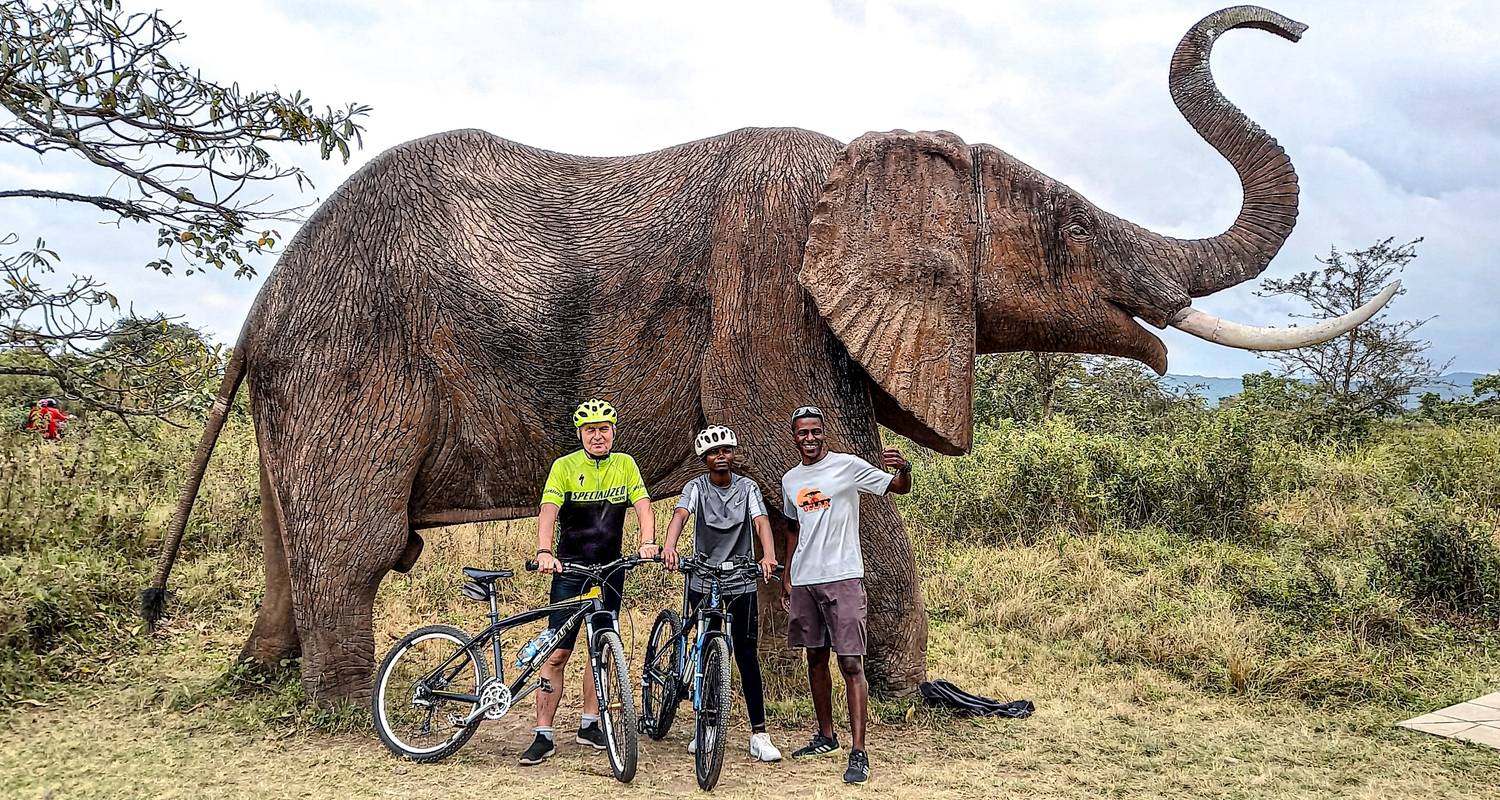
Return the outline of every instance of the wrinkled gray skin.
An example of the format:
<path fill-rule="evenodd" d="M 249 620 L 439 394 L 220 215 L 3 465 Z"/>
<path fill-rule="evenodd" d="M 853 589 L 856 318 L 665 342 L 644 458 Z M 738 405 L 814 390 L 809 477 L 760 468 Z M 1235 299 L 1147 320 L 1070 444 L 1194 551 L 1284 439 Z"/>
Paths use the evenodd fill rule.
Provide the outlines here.
<path fill-rule="evenodd" d="M 1258 275 L 1290 231 L 1296 214 L 1296 177 L 1277 144 L 1221 97 L 1208 77 L 1207 55 L 1215 35 L 1240 24 L 1295 37 L 1301 26 L 1261 10 L 1231 9 L 1190 30 L 1173 61 L 1172 91 L 1188 120 L 1237 167 L 1247 200 L 1235 227 L 1212 240 L 1169 240 L 1103 212 L 1073 191 L 991 146 L 967 146 L 951 134 L 870 134 L 849 145 L 799 129 L 746 129 L 644 155 L 593 159 L 537 150 L 474 129 L 431 136 L 386 151 L 348 180 L 305 225 L 280 260 L 250 313 L 146 605 L 159 611 L 168 570 L 228 399 L 247 376 L 261 456 L 267 595 L 243 655 L 265 665 L 301 653 L 307 687 L 319 698 L 367 695 L 373 663 L 372 600 L 382 577 L 420 552 L 412 528 L 532 516 L 550 461 L 577 446 L 569 413 L 582 398 L 607 398 L 621 414 L 618 448 L 635 456 L 655 498 L 673 495 L 701 467 L 690 448 L 692 433 L 711 422 L 737 430 L 747 473 L 780 508 L 779 476 L 798 461 L 786 416 L 809 402 L 827 410 L 830 448 L 877 459 L 881 424 L 945 453 L 965 452 L 969 444 L 973 354 L 1029 349 L 1120 354 L 1165 370 L 1164 346 L 1131 317 L 1159 326 L 1191 300 Z M 868 578 L 871 685 L 885 695 L 908 690 L 925 677 L 926 619 L 908 541 L 892 501 L 878 497 L 861 507 Z"/>

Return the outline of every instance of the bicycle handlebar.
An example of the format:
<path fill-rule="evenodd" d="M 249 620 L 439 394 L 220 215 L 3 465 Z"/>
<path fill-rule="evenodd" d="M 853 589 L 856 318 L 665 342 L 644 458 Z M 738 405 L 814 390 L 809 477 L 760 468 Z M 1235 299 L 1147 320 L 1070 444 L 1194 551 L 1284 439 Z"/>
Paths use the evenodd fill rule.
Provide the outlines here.
<path fill-rule="evenodd" d="M 742 573 L 752 574 L 756 577 L 761 577 L 760 563 L 744 556 L 736 556 L 716 564 L 697 556 L 691 556 L 679 562 L 679 570 L 686 574 L 696 574 L 700 577 L 716 579 L 722 581 L 738 576 Z M 778 564 L 773 571 L 773 577 L 780 577 L 786 566 Z"/>
<path fill-rule="evenodd" d="M 645 563 L 661 563 L 661 556 L 645 559 L 635 555 L 627 555 L 615 561 L 600 565 L 587 565 L 559 560 L 563 572 L 577 572 L 601 579 L 605 576 L 621 568 L 631 569 Z M 525 562 L 524 569 L 529 572 L 536 572 L 539 568 L 539 564 L 534 558 Z"/>

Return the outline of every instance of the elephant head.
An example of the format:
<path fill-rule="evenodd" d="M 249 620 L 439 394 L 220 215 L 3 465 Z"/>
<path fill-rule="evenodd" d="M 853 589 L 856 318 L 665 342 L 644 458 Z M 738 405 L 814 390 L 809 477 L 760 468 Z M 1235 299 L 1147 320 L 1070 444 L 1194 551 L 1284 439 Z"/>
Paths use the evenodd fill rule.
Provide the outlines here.
<path fill-rule="evenodd" d="M 1215 85 L 1208 64 L 1212 44 L 1223 31 L 1241 27 L 1261 28 L 1296 42 L 1306 26 L 1264 9 L 1244 6 L 1212 13 L 1189 29 L 1173 56 L 1169 79 L 1171 94 L 1183 117 L 1236 168 L 1245 194 L 1240 214 L 1228 230 L 1209 239 L 1181 240 L 1157 234 L 1098 208 L 1075 191 L 990 145 L 969 146 L 951 132 L 869 133 L 850 143 L 836 162 L 815 208 L 799 278 L 832 329 L 872 378 L 883 423 L 925 445 L 950 454 L 966 452 L 972 442 L 972 378 L 975 353 L 1026 350 L 1108 354 L 1136 359 L 1164 374 L 1167 361 L 1165 345 L 1136 320 L 1164 329 L 1168 324 L 1228 346 L 1264 350 L 1305 346 L 1346 332 L 1377 311 L 1396 287 L 1352 315 L 1315 328 L 1261 329 L 1220 321 L 1192 309 L 1190 301 L 1251 279 L 1261 273 L 1292 231 L 1297 214 L 1298 177 L 1278 142 L 1224 98 Z"/>

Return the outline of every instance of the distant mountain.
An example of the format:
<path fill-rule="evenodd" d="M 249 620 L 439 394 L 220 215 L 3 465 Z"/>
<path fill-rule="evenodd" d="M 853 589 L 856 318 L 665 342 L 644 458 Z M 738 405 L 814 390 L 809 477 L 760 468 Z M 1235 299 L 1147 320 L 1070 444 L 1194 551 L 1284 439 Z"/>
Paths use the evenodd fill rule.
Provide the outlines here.
<path fill-rule="evenodd" d="M 1450 400 L 1460 397 L 1468 397 L 1472 395 L 1473 381 L 1478 378 L 1483 377 L 1482 373 L 1463 372 L 1447 373 L 1441 379 L 1450 385 L 1434 385 L 1418 387 L 1408 398 L 1407 405 L 1414 406 L 1422 394 L 1429 392 L 1437 393 L 1443 400 Z"/>
<path fill-rule="evenodd" d="M 1212 405 L 1217 405 L 1224 398 L 1238 394 L 1242 389 L 1242 379 L 1208 376 L 1168 374 L 1161 379 L 1163 384 L 1177 391 L 1190 391 L 1203 397 Z M 1477 378 L 1482 377 L 1482 373 L 1456 372 L 1443 375 L 1438 383 L 1417 387 L 1407 398 L 1406 405 L 1415 406 L 1423 393 L 1432 392 L 1447 400 L 1469 396 L 1472 391 L 1472 383 Z"/>
<path fill-rule="evenodd" d="M 1223 398 L 1236 395 L 1242 391 L 1242 378 L 1232 378 L 1191 375 L 1178 375 L 1169 373 L 1161 378 L 1161 383 L 1179 393 L 1191 393 L 1204 397 L 1212 405 L 1217 405 Z"/>

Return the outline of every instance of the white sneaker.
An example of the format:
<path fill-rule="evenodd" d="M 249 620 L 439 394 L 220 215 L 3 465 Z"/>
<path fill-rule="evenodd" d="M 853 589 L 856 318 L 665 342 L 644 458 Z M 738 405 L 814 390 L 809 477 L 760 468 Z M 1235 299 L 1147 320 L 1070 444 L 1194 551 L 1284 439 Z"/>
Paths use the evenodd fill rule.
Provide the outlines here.
<path fill-rule="evenodd" d="M 752 757 L 764 762 L 779 762 L 782 758 L 782 753 L 773 745 L 768 733 L 755 733 L 750 737 L 749 750 Z"/>
<path fill-rule="evenodd" d="M 690 737 L 690 738 L 687 750 L 691 754 L 696 754 L 697 750 L 697 741 L 696 734 Z"/>

